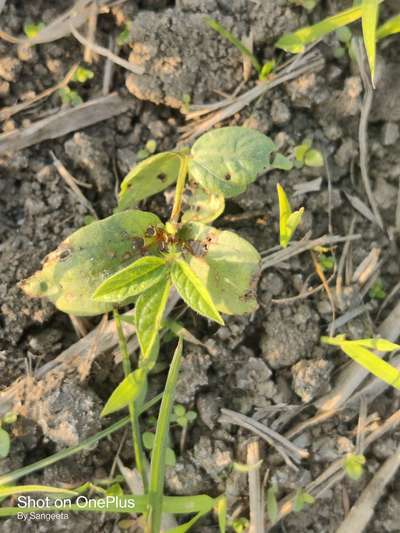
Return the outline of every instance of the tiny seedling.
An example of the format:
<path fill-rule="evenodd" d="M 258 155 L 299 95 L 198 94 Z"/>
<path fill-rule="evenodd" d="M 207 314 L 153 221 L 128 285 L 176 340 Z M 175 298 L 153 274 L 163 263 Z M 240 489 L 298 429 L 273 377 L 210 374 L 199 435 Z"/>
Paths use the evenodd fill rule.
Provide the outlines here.
<path fill-rule="evenodd" d="M 142 478 L 145 493 L 143 497 L 135 496 L 136 512 L 145 514 L 147 533 L 159 533 L 162 512 L 187 513 L 187 502 L 180 497 L 171 501 L 163 492 L 170 423 L 174 420 L 185 429 L 196 413 L 172 405 L 182 357 L 182 337 L 191 335 L 174 321 L 165 321 L 164 315 L 170 293 L 173 287 L 189 307 L 200 315 L 219 324 L 225 324 L 222 315 L 240 315 L 253 312 L 257 308 L 256 287 L 260 271 L 260 255 L 252 245 L 234 232 L 214 228 L 211 224 L 224 211 L 225 199 L 239 195 L 261 174 L 273 168 L 271 157 L 276 148 L 269 138 L 254 130 L 240 127 L 228 127 L 210 131 L 198 139 L 190 149 L 155 154 L 140 162 L 123 180 L 115 213 L 104 220 L 94 221 L 75 232 L 47 257 L 41 269 L 20 285 L 29 296 L 45 297 L 66 313 L 79 316 L 92 316 L 113 311 L 120 347 L 125 378 L 112 393 L 102 412 L 103 417 L 128 406 L 136 467 Z M 166 328 L 177 332 L 180 339 L 169 370 L 158 417 L 155 435 L 143 437 L 140 432 L 140 417 L 148 390 L 148 379 L 157 362 L 162 331 Z M 139 202 L 177 183 L 170 219 L 164 222 L 155 214 L 137 209 Z M 216 507 L 221 531 L 225 529 L 226 506 L 222 497 L 214 499 L 204 495 L 190 496 L 192 503 L 191 512 L 198 513 L 178 531 L 185 531 L 204 514 Z M 121 317 L 117 308 L 135 305 L 133 320 L 140 347 L 140 357 L 137 367 L 132 369 Z M 151 450 L 150 475 L 146 470 L 143 445 Z M 184 202 L 187 189 L 193 192 L 190 201 Z M 145 148 L 155 152 L 156 144 Z M 290 211 L 286 225 L 291 227 Z M 131 322 L 132 316 L 123 319 Z"/>
<path fill-rule="evenodd" d="M 73 76 L 72 81 L 82 84 L 86 83 L 88 80 L 93 79 L 94 75 L 94 73 L 92 70 L 85 68 L 81 66 L 78 66 Z"/>
<path fill-rule="evenodd" d="M 58 92 L 59 95 L 63 104 L 65 105 L 76 106 L 80 105 L 83 101 L 82 99 L 76 90 L 74 90 L 67 86 L 59 89 Z"/>
<path fill-rule="evenodd" d="M 353 340 L 346 340 L 345 335 L 339 335 L 335 337 L 321 337 L 321 342 L 326 344 L 340 347 L 343 352 L 378 378 L 392 386 L 400 390 L 400 374 L 399 370 L 382 359 L 370 350 L 381 352 L 392 352 L 400 349 L 400 345 L 384 339 L 377 338 L 373 338 Z"/>
<path fill-rule="evenodd" d="M 38 22 L 40 23 L 28 23 L 24 24 L 23 30 L 25 35 L 30 39 L 34 38 L 45 26 L 46 25 L 42 22 Z"/>
<path fill-rule="evenodd" d="M 312 139 L 306 138 L 302 143 L 294 148 L 295 164 L 296 168 L 302 168 L 303 166 L 314 167 L 320 167 L 324 166 L 324 159 L 322 153 L 318 150 L 312 147 Z"/>
<path fill-rule="evenodd" d="M 307 505 L 311 505 L 315 502 L 315 498 L 304 490 L 304 489 L 301 488 L 297 490 L 294 501 L 293 506 L 293 511 L 295 512 L 299 512 L 303 510 Z"/>
<path fill-rule="evenodd" d="M 279 207 L 279 216 L 280 238 L 280 244 L 284 249 L 288 245 L 296 229 L 300 223 L 304 211 L 303 207 L 296 211 L 293 211 L 290 205 L 289 201 L 285 192 L 281 185 L 278 182 L 277 188 Z"/>
<path fill-rule="evenodd" d="M 249 520 L 245 517 L 234 518 L 230 523 L 230 526 L 233 530 L 236 533 L 244 533 L 248 531 L 249 529 L 250 524 Z"/>
<path fill-rule="evenodd" d="M 307 10 L 308 11 L 312 11 L 316 6 L 318 2 L 318 0 L 290 0 L 290 4 L 291 3 L 295 5 L 300 6 Z"/>
<path fill-rule="evenodd" d="M 226 39 L 241 52 L 241 54 L 248 57 L 257 73 L 260 80 L 264 80 L 276 69 L 276 62 L 274 58 L 262 64 L 260 63 L 255 55 L 243 44 L 241 40 L 236 37 L 220 23 L 217 20 L 210 18 L 206 18 L 206 24 L 212 29 L 218 33 L 224 38 Z"/>
<path fill-rule="evenodd" d="M 346 474 L 351 480 L 358 481 L 362 476 L 364 471 L 364 467 L 366 460 L 364 455 L 348 454 L 345 458 L 343 462 L 343 467 Z"/>
<path fill-rule="evenodd" d="M 192 410 L 187 411 L 183 405 L 177 404 L 174 407 L 173 413 L 171 418 L 171 422 L 176 422 L 181 428 L 185 428 L 192 422 L 197 418 L 197 413 Z"/>
<path fill-rule="evenodd" d="M 137 160 L 140 161 L 145 159 L 156 152 L 157 147 L 157 143 L 155 140 L 151 139 L 149 140 L 148 140 L 144 148 L 140 149 L 137 153 Z"/>
<path fill-rule="evenodd" d="M 324 272 L 331 271 L 334 269 L 336 263 L 335 258 L 334 256 L 325 254 L 326 253 L 321 253 L 318 258 L 320 264 L 322 269 Z"/>
<path fill-rule="evenodd" d="M 352 43 L 352 32 L 349 26 L 344 26 L 340 28 L 335 32 L 337 38 L 340 43 L 341 44 L 334 49 L 334 54 L 337 59 L 344 57 L 347 51 L 350 57 L 353 58 Z"/>
<path fill-rule="evenodd" d="M 370 289 L 369 288 L 368 294 L 371 299 L 378 300 L 383 300 L 386 298 L 386 294 L 382 280 L 378 278 L 373 284 Z"/>
<path fill-rule="evenodd" d="M 117 35 L 116 42 L 117 46 L 121 47 L 127 44 L 129 44 L 131 38 L 130 33 L 130 31 L 131 23 L 126 23 L 122 31 Z"/>

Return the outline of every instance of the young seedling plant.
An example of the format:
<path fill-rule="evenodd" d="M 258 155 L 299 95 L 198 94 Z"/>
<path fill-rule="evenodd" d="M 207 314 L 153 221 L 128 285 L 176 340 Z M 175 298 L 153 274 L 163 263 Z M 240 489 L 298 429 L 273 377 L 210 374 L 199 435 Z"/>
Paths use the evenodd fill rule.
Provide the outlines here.
<path fill-rule="evenodd" d="M 220 525 L 225 523 L 226 506 L 220 498 L 214 499 L 204 495 L 170 499 L 163 492 L 170 423 L 172 419 L 185 428 L 194 417 L 191 412 L 173 411 L 174 393 L 182 357 L 182 336 L 175 352 L 169 371 L 159 413 L 155 435 L 145 439 L 145 448 L 151 448 L 150 472 L 148 472 L 140 426 L 140 413 L 144 410 L 149 375 L 157 362 L 161 331 L 165 325 L 164 314 L 171 291 L 175 290 L 190 308 L 203 317 L 219 324 L 224 324 L 223 315 L 252 313 L 256 308 L 256 287 L 260 269 L 260 255 L 252 245 L 234 232 L 214 228 L 211 224 L 224 210 L 225 199 L 239 195 L 259 176 L 272 168 L 271 155 L 276 149 L 271 139 L 254 130 L 240 127 L 225 127 L 208 132 L 198 139 L 191 148 L 155 154 L 140 162 L 122 181 L 116 213 L 100 221 L 95 221 L 72 234 L 53 252 L 46 257 L 41 270 L 22 282 L 21 287 L 30 296 L 47 298 L 61 310 L 72 315 L 93 316 L 113 311 L 121 351 L 125 378 L 110 396 L 103 410 L 103 417 L 128 406 L 136 468 L 142 477 L 144 496 L 124 495 L 136 499 L 136 511 L 145 514 L 147 532 L 156 533 L 160 532 L 162 512 L 197 513 L 186 526 L 180 526 L 179 531 L 185 531 L 199 518 L 214 507 L 217 511 Z M 176 183 L 170 219 L 164 223 L 156 214 L 137 209 L 139 202 L 166 189 Z M 136 368 L 132 368 L 119 308 L 134 304 L 134 323 L 140 347 L 140 357 Z M 184 207 L 184 198 L 189 188 L 190 194 Z"/>

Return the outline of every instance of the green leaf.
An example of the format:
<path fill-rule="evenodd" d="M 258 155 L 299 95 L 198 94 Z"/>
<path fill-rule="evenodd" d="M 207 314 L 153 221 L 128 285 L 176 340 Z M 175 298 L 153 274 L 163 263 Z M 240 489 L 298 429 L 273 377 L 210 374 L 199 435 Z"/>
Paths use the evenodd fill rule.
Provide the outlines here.
<path fill-rule="evenodd" d="M 187 411 L 185 416 L 188 421 L 189 422 L 193 422 L 197 417 L 197 413 L 194 411 L 190 410 L 188 411 Z"/>
<path fill-rule="evenodd" d="M 271 485 L 267 491 L 267 495 L 266 502 L 267 512 L 269 519 L 272 524 L 275 523 L 278 517 L 279 513 L 278 505 L 277 500 L 277 489 L 276 485 Z"/>
<path fill-rule="evenodd" d="M 165 275 L 164 279 L 141 294 L 137 301 L 135 309 L 135 318 L 137 335 L 141 350 L 142 357 L 147 368 L 151 369 L 155 362 L 152 356 L 154 349 L 158 342 L 159 338 L 159 333 L 161 326 L 166 305 L 171 287 L 170 279 Z"/>
<path fill-rule="evenodd" d="M 57 249 L 46 257 L 42 269 L 23 281 L 19 286 L 31 297 L 46 297 L 55 304 L 57 308 L 72 315 L 87 316 L 102 314 L 112 309 L 112 304 L 95 301 L 92 296 L 98 286 L 106 279 L 141 256 L 146 229 L 150 226 L 157 226 L 162 225 L 158 217 L 150 213 L 137 210 L 133 210 L 113 215 L 103 220 L 95 222 L 78 230 L 61 243 Z"/>
<path fill-rule="evenodd" d="M 75 81 L 79 83 L 84 83 L 94 77 L 94 72 L 79 65 L 75 72 L 73 77 L 73 81 Z"/>
<path fill-rule="evenodd" d="M 176 385 L 178 378 L 181 364 L 183 344 L 182 339 L 179 339 L 169 370 L 159 413 L 156 430 L 154 445 L 151 456 L 150 478 L 149 489 L 149 513 L 150 531 L 155 532 L 160 531 L 162 510 L 163 508 L 163 492 L 165 475 L 166 459 L 166 452 L 168 440 L 170 419 L 172 414 Z"/>
<path fill-rule="evenodd" d="M 305 139 L 302 144 L 295 147 L 294 149 L 294 153 L 296 160 L 300 162 L 304 162 L 305 157 L 306 153 L 310 150 L 312 143 L 313 142 L 309 139 Z"/>
<path fill-rule="evenodd" d="M 131 402 L 137 399 L 143 392 L 146 387 L 147 379 L 147 373 L 145 369 L 139 368 L 129 374 L 115 389 L 106 403 L 102 411 L 101 416 L 106 416 L 127 406 Z"/>
<path fill-rule="evenodd" d="M 283 155 L 279 153 L 277 153 L 274 158 L 273 162 L 272 163 L 272 167 L 279 170 L 283 170 L 288 171 L 292 169 L 293 167 L 293 162 L 289 159 Z"/>
<path fill-rule="evenodd" d="M 28 493 L 37 493 L 56 494 L 70 496 L 77 496 L 78 493 L 76 491 L 64 489 L 60 487 L 56 487 L 43 485 L 20 485 L 18 486 L 14 486 L 0 487 L 0 498 L 3 498 L 14 495 Z"/>
<path fill-rule="evenodd" d="M 2 428 L 0 426 L 0 459 L 3 459 L 7 457 L 9 453 L 10 449 L 10 438 L 9 433 Z"/>
<path fill-rule="evenodd" d="M 296 493 L 296 494 L 293 506 L 293 511 L 295 512 L 299 512 L 304 509 L 305 505 L 309 504 L 313 504 L 315 502 L 315 498 L 309 494 L 304 491 L 304 489 L 299 489 Z"/>
<path fill-rule="evenodd" d="M 400 374 L 399 370 L 362 346 L 353 344 L 350 342 L 343 342 L 341 345 L 342 350 L 355 361 L 381 380 L 400 390 Z"/>
<path fill-rule="evenodd" d="M 312 148 L 305 153 L 304 160 L 305 165 L 309 166 L 310 167 L 323 167 L 324 165 L 324 160 L 323 156 L 320 151 Z"/>
<path fill-rule="evenodd" d="M 302 28 L 292 33 L 284 35 L 278 40 L 275 46 L 289 52 L 296 53 L 303 53 L 306 45 L 316 41 L 329 33 L 349 24 L 360 18 L 362 15 L 362 7 L 356 6 L 338 13 L 333 16 L 327 18 L 314 25 Z"/>
<path fill-rule="evenodd" d="M 289 201 L 283 188 L 278 183 L 277 188 L 279 204 L 280 222 L 280 245 L 284 248 L 288 245 L 296 229 L 300 223 L 305 208 L 301 208 L 300 210 L 293 212 L 292 211 Z"/>
<path fill-rule="evenodd" d="M 344 469 L 347 476 L 351 479 L 355 481 L 359 480 L 363 474 L 363 467 L 366 462 L 366 458 L 362 455 L 348 454 L 344 460 Z"/>
<path fill-rule="evenodd" d="M 94 300 L 103 302 L 120 303 L 127 299 L 137 295 L 158 283 L 166 276 L 166 262 L 163 257 L 147 256 L 137 260 L 132 264 L 107 279 L 98 287 L 93 296 Z"/>
<path fill-rule="evenodd" d="M 147 158 L 134 167 L 122 181 L 117 210 L 122 211 L 128 208 L 135 207 L 140 201 L 164 190 L 175 182 L 177 179 L 181 165 L 186 156 L 177 152 L 163 152 Z"/>
<path fill-rule="evenodd" d="M 242 127 L 224 127 L 209 131 L 200 137 L 194 144 L 191 151 L 192 156 L 189 162 L 189 175 L 204 188 L 213 193 L 221 193 L 227 198 L 233 197 L 245 191 L 248 185 L 254 181 L 261 174 L 270 169 L 270 155 L 275 149 L 274 143 L 266 136 L 255 130 Z"/>
<path fill-rule="evenodd" d="M 378 28 L 376 35 L 378 41 L 384 38 L 389 36 L 400 32 L 400 14 L 393 17 L 388 20 Z"/>
<path fill-rule="evenodd" d="M 183 214 L 181 218 L 181 223 L 195 222 L 210 223 L 219 217 L 223 212 L 225 208 L 225 202 L 223 194 L 213 193 L 207 191 L 201 187 L 197 186 L 189 197 L 186 198 L 186 202 L 188 209 Z"/>
<path fill-rule="evenodd" d="M 256 288 L 260 270 L 260 256 L 255 248 L 248 242 L 233 232 L 220 230 L 201 224 L 192 223 L 184 226 L 178 235 L 188 242 L 193 244 L 192 249 L 200 248 L 200 254 L 189 251 L 184 256 L 190 266 L 207 288 L 218 311 L 228 314 L 243 314 L 252 312 L 257 308 L 256 293 Z"/>
<path fill-rule="evenodd" d="M 244 55 L 248 56 L 257 72 L 260 73 L 261 69 L 261 66 L 257 59 L 251 51 L 237 38 L 221 24 L 216 20 L 208 17 L 204 20 L 210 28 L 219 33 L 222 37 L 226 39 L 240 51 Z"/>
<path fill-rule="evenodd" d="M 201 280 L 192 269 L 187 262 L 178 258 L 172 264 L 171 273 L 172 281 L 178 292 L 187 305 L 193 309 L 201 315 L 213 320 L 222 325 L 224 322 L 217 309 L 206 287 Z"/>
<path fill-rule="evenodd" d="M 167 447 L 165 451 L 165 462 L 166 466 L 174 467 L 176 464 L 176 455 L 173 449 L 168 447 Z"/>
<path fill-rule="evenodd" d="M 188 342 L 200 346 L 205 344 L 196 338 L 192 333 L 183 326 L 180 322 L 169 319 L 167 319 L 164 324 L 164 327 L 170 330 L 176 337 L 181 337 Z"/>
<path fill-rule="evenodd" d="M 155 434 L 151 432 L 144 432 L 142 436 L 143 446 L 148 450 L 152 450 L 154 446 Z"/>
<path fill-rule="evenodd" d="M 379 13 L 379 0 L 362 0 L 362 26 L 364 42 L 366 50 L 371 73 L 372 84 L 374 85 L 376 54 L 376 31 Z"/>
<path fill-rule="evenodd" d="M 216 510 L 218 518 L 218 522 L 219 530 L 220 533 L 224 533 L 226 532 L 227 522 L 227 500 L 226 496 L 221 496 L 223 497 L 218 498 L 216 504 Z"/>
<path fill-rule="evenodd" d="M 180 416 L 185 416 L 186 412 L 186 410 L 184 406 L 179 404 L 176 404 L 174 407 L 174 411 L 175 415 L 179 417 Z"/>
<path fill-rule="evenodd" d="M 272 59 L 263 64 L 263 65 L 259 74 L 259 79 L 261 80 L 265 80 L 273 71 L 276 67 L 276 60 Z"/>
<path fill-rule="evenodd" d="M 259 460 L 257 463 L 253 464 L 246 464 L 235 462 L 233 464 L 233 469 L 238 472 L 241 473 L 247 474 L 254 471 L 258 470 L 261 466 L 263 462 L 263 460 Z"/>

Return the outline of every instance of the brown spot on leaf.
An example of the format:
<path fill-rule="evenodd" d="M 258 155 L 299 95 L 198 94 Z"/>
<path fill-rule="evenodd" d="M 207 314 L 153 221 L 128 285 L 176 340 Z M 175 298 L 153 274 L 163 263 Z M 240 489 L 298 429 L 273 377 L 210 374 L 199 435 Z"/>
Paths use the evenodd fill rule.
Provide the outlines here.
<path fill-rule="evenodd" d="M 224 176 L 224 178 L 226 181 L 230 181 L 232 176 L 230 175 L 232 174 L 228 173 Z"/>
<path fill-rule="evenodd" d="M 167 175 L 163 172 L 162 172 L 157 175 L 157 180 L 158 178 L 161 182 L 165 182 L 167 178 Z"/>

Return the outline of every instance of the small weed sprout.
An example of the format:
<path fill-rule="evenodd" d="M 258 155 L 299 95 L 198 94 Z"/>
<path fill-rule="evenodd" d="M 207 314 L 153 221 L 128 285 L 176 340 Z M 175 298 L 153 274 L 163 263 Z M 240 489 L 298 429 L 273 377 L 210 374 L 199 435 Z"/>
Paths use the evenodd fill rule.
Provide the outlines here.
<path fill-rule="evenodd" d="M 304 489 L 301 488 L 297 490 L 294 501 L 293 506 L 293 511 L 295 512 L 299 512 L 303 510 L 307 505 L 311 505 L 315 502 L 315 498 L 304 490 Z"/>
<path fill-rule="evenodd" d="M 365 456 L 363 455 L 352 454 L 348 454 L 345 458 L 343 462 L 343 467 L 346 474 L 350 479 L 354 481 L 358 481 L 362 477 L 364 470 L 364 466 L 366 462 Z"/>
<path fill-rule="evenodd" d="M 6 414 L 0 420 L 0 459 L 5 459 L 8 455 L 10 450 L 11 442 L 10 436 L 8 431 L 3 428 L 4 425 L 10 425 L 15 423 L 17 419 L 17 414 L 10 412 Z"/>
<path fill-rule="evenodd" d="M 25 23 L 23 29 L 24 33 L 28 39 L 31 39 L 35 37 L 45 26 L 46 25 L 42 22 L 37 22 L 39 23 Z"/>

